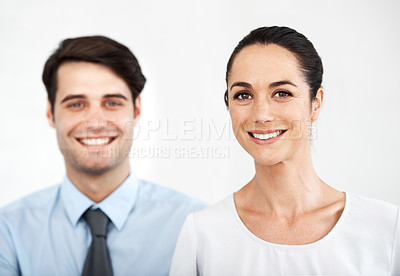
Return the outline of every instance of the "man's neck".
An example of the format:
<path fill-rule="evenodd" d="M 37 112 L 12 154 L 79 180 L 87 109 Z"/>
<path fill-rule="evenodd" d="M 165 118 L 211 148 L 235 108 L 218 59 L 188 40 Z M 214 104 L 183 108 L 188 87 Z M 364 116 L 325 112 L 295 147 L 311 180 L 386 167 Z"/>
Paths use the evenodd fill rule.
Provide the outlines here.
<path fill-rule="evenodd" d="M 100 174 L 89 174 L 85 172 L 80 171 L 70 167 L 66 165 L 67 175 L 71 182 L 84 194 L 93 201 L 97 203 L 102 201 L 114 191 L 129 175 L 130 170 L 129 167 L 129 162 L 126 162 L 126 164 L 122 164 L 117 168 L 115 168 Z"/>

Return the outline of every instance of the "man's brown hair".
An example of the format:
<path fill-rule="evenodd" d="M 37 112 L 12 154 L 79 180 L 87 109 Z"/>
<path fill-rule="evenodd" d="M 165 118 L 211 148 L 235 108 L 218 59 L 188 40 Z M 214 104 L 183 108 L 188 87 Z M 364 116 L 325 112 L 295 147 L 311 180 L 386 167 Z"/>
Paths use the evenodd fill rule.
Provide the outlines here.
<path fill-rule="evenodd" d="M 43 70 L 42 79 L 47 91 L 48 96 L 52 109 L 54 113 L 54 105 L 56 97 L 57 85 L 57 71 L 61 64 L 70 61 L 79 61 L 90 62 L 105 65 L 124 80 L 130 89 L 132 94 L 133 102 L 135 102 L 136 97 L 140 94 L 145 84 L 146 80 L 142 72 L 139 64 L 136 58 L 127 47 L 109 38 L 102 36 L 88 36 L 66 39 L 61 42 L 59 46 L 46 62 Z"/>

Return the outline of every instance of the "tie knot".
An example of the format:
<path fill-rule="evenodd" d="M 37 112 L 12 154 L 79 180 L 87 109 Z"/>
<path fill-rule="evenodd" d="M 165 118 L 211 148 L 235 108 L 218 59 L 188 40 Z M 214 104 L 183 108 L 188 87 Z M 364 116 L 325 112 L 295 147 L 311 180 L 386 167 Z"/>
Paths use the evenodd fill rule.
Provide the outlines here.
<path fill-rule="evenodd" d="M 87 210 L 84 214 L 83 216 L 87 223 L 91 231 L 93 237 L 106 237 L 107 233 L 107 227 L 109 222 L 109 218 L 99 209 L 94 209 L 96 210 Z"/>

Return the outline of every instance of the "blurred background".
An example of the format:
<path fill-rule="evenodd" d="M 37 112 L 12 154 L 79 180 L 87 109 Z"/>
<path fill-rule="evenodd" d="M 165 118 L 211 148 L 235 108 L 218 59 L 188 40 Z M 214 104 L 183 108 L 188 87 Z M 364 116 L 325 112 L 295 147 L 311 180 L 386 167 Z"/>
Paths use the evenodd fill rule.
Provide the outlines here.
<path fill-rule="evenodd" d="M 243 36 L 259 26 L 289 26 L 306 35 L 313 43 L 323 60 L 325 97 L 321 115 L 316 125 L 311 150 L 318 175 L 327 183 L 339 189 L 400 204 L 400 147 L 399 142 L 400 92 L 400 30 L 400 1 L 331 1 L 309 0 L 302 1 L 208 0 L 199 1 L 177 0 L 161 1 L 149 0 L 44 1 L 16 0 L 0 2 L 0 94 L 1 98 L 0 119 L 0 207 L 42 188 L 60 183 L 65 173 L 63 159 L 58 149 L 55 132 L 48 124 L 45 115 L 47 95 L 41 80 L 43 65 L 60 41 L 69 37 L 98 34 L 108 36 L 129 47 L 137 57 L 148 81 L 142 94 L 142 117 L 136 131 L 132 153 L 132 169 L 137 176 L 175 189 L 213 204 L 246 184 L 254 174 L 254 166 L 251 158 L 237 143 L 231 129 L 228 113 L 224 105 L 223 96 L 225 89 L 225 67 L 232 50 Z"/>

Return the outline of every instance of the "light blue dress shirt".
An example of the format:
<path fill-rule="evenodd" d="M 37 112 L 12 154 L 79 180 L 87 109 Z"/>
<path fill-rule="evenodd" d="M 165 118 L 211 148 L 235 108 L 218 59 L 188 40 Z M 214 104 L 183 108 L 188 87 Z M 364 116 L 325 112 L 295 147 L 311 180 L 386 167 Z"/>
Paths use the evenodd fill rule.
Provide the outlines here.
<path fill-rule="evenodd" d="M 100 203 L 96 204 L 79 191 L 66 176 L 62 184 L 35 193 L 5 207 L 0 210 L 0 275 L 33 275 L 37 276 L 56 275 L 80 275 L 82 271 L 87 252 L 92 239 L 89 227 L 82 218 L 82 214 L 89 208 L 100 208 L 109 218 L 111 222 L 108 227 L 107 243 L 115 276 L 121 275 L 167 275 L 169 270 L 176 241 L 183 223 L 188 213 L 207 207 L 204 203 L 167 188 L 156 185 L 146 181 L 140 180 L 131 174 L 116 190 Z"/>

